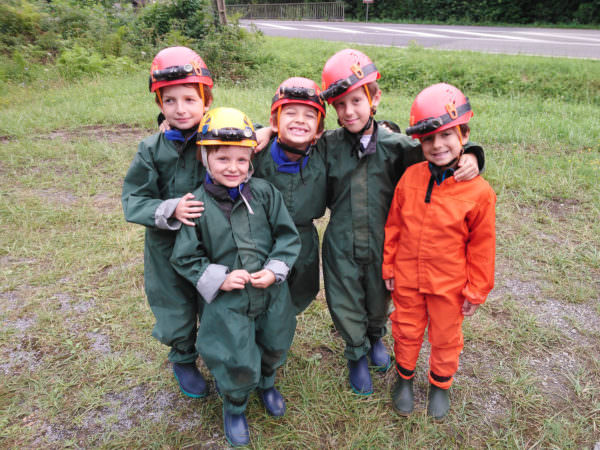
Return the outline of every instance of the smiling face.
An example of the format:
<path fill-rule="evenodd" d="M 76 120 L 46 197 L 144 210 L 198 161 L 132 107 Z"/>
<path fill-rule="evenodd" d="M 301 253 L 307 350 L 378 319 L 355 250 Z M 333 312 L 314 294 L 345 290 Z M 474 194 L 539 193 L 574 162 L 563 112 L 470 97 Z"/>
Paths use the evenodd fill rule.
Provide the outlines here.
<path fill-rule="evenodd" d="M 161 110 L 170 126 L 182 130 L 187 130 L 198 126 L 204 114 L 206 109 L 198 90 L 196 86 L 191 84 L 181 84 L 161 88 L 161 95 L 162 101 Z"/>
<path fill-rule="evenodd" d="M 277 133 L 280 141 L 284 144 L 296 149 L 303 151 L 312 143 L 318 132 L 319 121 L 317 109 L 309 105 L 297 103 L 291 103 L 281 107 L 278 123 L 276 113 L 272 115 L 270 120 L 273 131 Z"/>
<path fill-rule="evenodd" d="M 236 146 L 235 145 L 227 146 L 222 145 L 216 149 L 208 151 L 207 160 L 211 175 L 214 182 L 230 188 L 237 187 L 246 180 L 249 170 L 252 149 L 250 147 Z"/>
<path fill-rule="evenodd" d="M 362 87 L 353 90 L 333 101 L 333 105 L 336 111 L 340 125 L 353 133 L 359 133 L 367 123 L 371 115 L 371 107 L 377 107 L 381 97 L 381 91 L 377 90 L 376 94 L 372 98 L 372 105 L 370 104 L 364 87 Z M 372 126 L 369 130 L 365 130 L 364 134 L 372 134 Z"/>
<path fill-rule="evenodd" d="M 469 135 L 468 131 L 462 134 L 462 144 L 458 127 L 454 127 L 431 134 L 420 139 L 421 144 L 424 156 L 426 160 L 437 166 L 443 167 L 451 163 L 456 158 L 460 156 L 464 144 L 467 140 Z"/>

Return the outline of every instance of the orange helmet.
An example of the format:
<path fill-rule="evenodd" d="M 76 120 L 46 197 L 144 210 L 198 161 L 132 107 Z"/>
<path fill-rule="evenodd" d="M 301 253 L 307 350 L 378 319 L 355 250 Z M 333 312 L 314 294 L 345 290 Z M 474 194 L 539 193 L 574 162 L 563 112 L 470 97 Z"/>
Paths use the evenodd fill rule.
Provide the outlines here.
<path fill-rule="evenodd" d="M 374 64 L 367 55 L 357 50 L 351 49 L 345 49 L 338 52 L 328 59 L 323 69 L 322 76 L 322 87 L 323 91 L 321 95 L 330 105 L 339 97 L 359 87 L 367 84 L 380 78 L 380 74 L 377 70 Z M 367 89 L 367 94 L 370 102 L 370 96 Z"/>
<path fill-rule="evenodd" d="M 305 104 L 314 107 L 324 116 L 326 113 L 324 101 L 320 96 L 321 91 L 317 84 L 313 81 L 309 79 L 301 77 L 293 77 L 286 80 L 280 84 L 272 101 L 271 110 L 272 114 L 282 106 L 286 104 Z"/>
<path fill-rule="evenodd" d="M 160 51 L 155 57 L 152 63 L 150 73 L 149 86 L 150 92 L 155 92 L 161 87 L 180 84 L 197 83 L 205 85 L 212 89 L 213 83 L 211 75 L 206 65 L 200 56 L 194 51 L 186 47 L 170 47 Z"/>
<path fill-rule="evenodd" d="M 412 105 L 410 112 L 410 127 L 406 129 L 406 134 L 410 135 L 414 138 L 422 138 L 431 134 L 456 126 L 468 123 L 473 114 L 468 98 L 457 88 L 449 84 L 444 83 L 440 83 L 428 87 L 420 92 L 416 97 Z"/>

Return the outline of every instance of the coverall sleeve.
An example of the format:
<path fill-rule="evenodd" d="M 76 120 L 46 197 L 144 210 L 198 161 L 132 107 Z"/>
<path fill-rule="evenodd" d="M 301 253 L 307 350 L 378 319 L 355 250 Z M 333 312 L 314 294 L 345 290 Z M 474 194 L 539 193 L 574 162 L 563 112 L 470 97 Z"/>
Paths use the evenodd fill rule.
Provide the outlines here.
<path fill-rule="evenodd" d="M 495 210 L 496 196 L 491 187 L 481 202 L 477 211 L 467 217 L 467 224 L 469 228 L 469 238 L 466 249 L 467 269 L 467 282 L 461 293 L 472 304 L 483 304 L 494 285 L 495 249 Z"/>
<path fill-rule="evenodd" d="M 394 262 L 400 235 L 401 194 L 403 182 L 402 178 L 397 185 L 395 191 L 388 215 L 384 230 L 385 230 L 385 237 L 383 253 L 382 276 L 383 280 L 394 278 Z"/>
<path fill-rule="evenodd" d="M 477 157 L 479 172 L 480 174 L 484 171 L 485 167 L 485 157 L 483 148 L 479 145 L 475 143 L 468 141 L 464 147 L 465 154 L 472 154 Z"/>
<path fill-rule="evenodd" d="M 159 174 L 149 151 L 142 141 L 139 146 L 133 161 L 129 168 L 124 181 L 122 193 L 122 204 L 126 221 L 163 229 L 178 230 L 181 226 L 181 222 L 171 217 L 180 199 L 171 199 L 165 200 L 161 199 L 158 182 Z"/>
<path fill-rule="evenodd" d="M 271 200 L 267 214 L 273 237 L 273 245 L 270 252 L 264 267 L 274 272 L 277 282 L 281 282 L 286 279 L 290 269 L 295 263 L 299 255 L 301 246 L 298 232 L 290 215 L 285 205 L 282 194 L 272 185 L 269 186 L 272 191 Z"/>
<path fill-rule="evenodd" d="M 170 260 L 173 267 L 179 274 L 193 284 L 207 303 L 211 303 L 216 297 L 229 271 L 229 267 L 218 264 L 212 264 L 207 256 L 205 248 L 202 242 L 200 228 L 199 226 L 193 227 L 185 226 L 178 233 Z"/>

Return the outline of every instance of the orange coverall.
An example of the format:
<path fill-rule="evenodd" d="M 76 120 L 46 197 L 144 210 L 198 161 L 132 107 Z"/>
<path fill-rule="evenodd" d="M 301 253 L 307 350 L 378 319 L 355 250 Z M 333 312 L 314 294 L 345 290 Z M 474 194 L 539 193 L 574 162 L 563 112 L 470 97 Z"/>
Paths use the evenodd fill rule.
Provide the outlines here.
<path fill-rule="evenodd" d="M 473 304 L 482 304 L 493 287 L 495 254 L 495 209 L 496 195 L 488 183 L 480 176 L 467 182 L 456 182 L 453 177 L 446 178 L 440 185 L 430 182 L 431 174 L 427 161 L 409 167 L 397 184 L 385 227 L 385 238 L 382 274 L 384 279 L 394 279 L 394 290 L 392 294 L 395 309 L 390 316 L 396 361 L 407 373 L 398 372 L 406 380 L 413 376 L 426 327 L 429 321 L 428 335 L 431 346 L 429 381 L 446 390 L 452 383 L 452 377 L 458 368 L 458 361 L 463 344 L 461 308 L 465 298 Z M 430 200 L 425 202 L 429 187 Z"/>

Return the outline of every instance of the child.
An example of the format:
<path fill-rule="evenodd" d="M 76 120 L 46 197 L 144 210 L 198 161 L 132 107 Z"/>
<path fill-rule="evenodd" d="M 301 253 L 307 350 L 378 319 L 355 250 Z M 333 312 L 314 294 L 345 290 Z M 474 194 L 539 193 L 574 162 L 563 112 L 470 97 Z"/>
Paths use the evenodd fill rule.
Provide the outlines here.
<path fill-rule="evenodd" d="M 383 259 L 384 227 L 395 185 L 407 167 L 424 159 L 419 143 L 404 135 L 387 131 L 372 119 L 382 97 L 376 81 L 381 76 L 372 61 L 362 52 L 346 48 L 332 56 L 325 64 L 322 75 L 323 97 L 335 108 L 341 128 L 324 134 L 317 146 L 326 149 L 327 191 L 327 205 L 332 213 L 323 239 L 323 267 L 327 302 L 334 324 L 346 342 L 345 356 L 348 361 L 350 385 L 355 393 L 368 396 L 373 390 L 368 361 L 380 371 L 387 371 L 391 365 L 390 357 L 382 341 L 386 331 L 389 295 L 381 275 L 381 264 Z M 476 159 L 472 154 L 461 157 L 456 175 L 457 180 L 473 178 L 478 173 Z M 477 152 L 483 158 L 481 147 L 471 147 L 468 151 Z"/>
<path fill-rule="evenodd" d="M 150 91 L 155 93 L 157 104 L 170 125 L 171 130 L 148 137 L 139 144 L 138 151 L 125 177 L 122 195 L 122 203 L 126 220 L 145 226 L 144 273 L 145 289 L 149 304 L 156 319 L 152 335 L 170 348 L 168 359 L 173 363 L 173 371 L 181 390 L 186 395 L 195 398 L 204 397 L 208 391 L 207 384 L 196 366 L 197 352 L 195 345 L 198 319 L 201 313 L 194 288 L 173 270 L 169 262 L 177 231 L 182 224 L 193 226 L 192 219 L 199 217 L 203 209 L 201 202 L 197 201 L 191 193 L 203 180 L 204 170 L 196 158 L 196 134 L 201 118 L 212 102 L 211 90 L 213 82 L 204 62 L 193 50 L 183 47 L 172 47 L 161 50 L 153 60 L 150 75 Z"/>
<path fill-rule="evenodd" d="M 254 162 L 256 176 L 270 181 L 282 192 L 285 203 L 299 232 L 301 241 L 301 251 L 288 280 L 293 305 L 297 315 L 305 310 L 316 296 L 320 288 L 319 247 L 319 237 L 312 220 L 323 216 L 325 211 L 326 191 L 326 179 L 324 158 L 321 152 L 316 151 L 314 144 L 324 129 L 325 107 L 323 100 L 319 97 L 320 89 L 314 81 L 299 77 L 284 80 L 278 88 L 272 102 L 270 120 L 271 130 L 277 136 L 269 142 L 267 149 L 256 154 Z"/>
<path fill-rule="evenodd" d="M 251 123 L 243 113 L 233 108 L 218 108 L 207 112 L 200 125 L 199 152 L 207 172 L 205 182 L 193 194 L 204 203 L 207 212 L 194 220 L 196 227 L 183 227 L 178 233 L 171 260 L 176 270 L 194 285 L 205 302 L 202 319 L 198 331 L 198 350 L 214 377 L 223 400 L 224 431 L 228 441 L 235 446 L 249 444 L 249 435 L 245 412 L 250 393 L 258 387 L 259 397 L 269 414 L 278 417 L 285 413 L 285 401 L 274 385 L 276 369 L 283 364 L 294 335 L 296 321 L 287 284 L 285 280 L 300 251 L 300 239 L 279 190 L 265 180 L 251 178 L 251 156 L 256 145 L 256 137 Z"/>
<path fill-rule="evenodd" d="M 467 123 L 473 115 L 468 99 L 454 86 L 441 83 L 429 87 L 418 94 L 411 108 L 409 134 L 420 140 L 426 161 L 408 168 L 397 185 L 385 228 L 384 258 L 382 271 L 386 286 L 391 291 L 395 309 L 390 315 L 398 376 L 392 392 L 393 407 L 402 415 L 409 415 L 413 410 L 412 384 L 417 360 L 426 326 L 431 347 L 427 414 L 436 419 L 444 418 L 449 409 L 448 390 L 452 383 L 463 345 L 462 325 L 463 317 L 473 315 L 479 304 L 484 302 L 494 283 L 495 235 L 495 193 L 486 181 L 479 176 L 467 182 L 457 183 L 453 177 L 470 133 Z"/>

